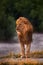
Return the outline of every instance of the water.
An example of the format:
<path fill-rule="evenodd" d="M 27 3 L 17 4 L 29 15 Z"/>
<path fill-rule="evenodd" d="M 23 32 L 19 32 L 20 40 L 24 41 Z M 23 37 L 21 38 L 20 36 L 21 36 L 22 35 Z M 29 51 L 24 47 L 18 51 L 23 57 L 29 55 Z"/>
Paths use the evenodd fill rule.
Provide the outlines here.
<path fill-rule="evenodd" d="M 8 54 L 11 50 L 12 51 L 15 53 L 20 53 L 21 49 L 20 51 L 20 44 L 18 43 L 10 43 L 12 44 L 6 43 L 0 43 L 0 56 Z M 30 51 L 42 51 L 43 49 L 43 34 L 33 34 L 33 41 L 32 42 Z"/>

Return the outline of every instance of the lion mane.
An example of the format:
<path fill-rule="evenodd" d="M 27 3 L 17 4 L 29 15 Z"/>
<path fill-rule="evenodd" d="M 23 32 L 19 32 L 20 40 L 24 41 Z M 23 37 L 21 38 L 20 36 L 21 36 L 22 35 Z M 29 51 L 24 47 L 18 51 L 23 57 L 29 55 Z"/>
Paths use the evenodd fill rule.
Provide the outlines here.
<path fill-rule="evenodd" d="M 32 37 L 33 27 L 29 20 L 27 18 L 23 17 L 19 17 L 16 22 L 17 28 L 16 26 L 16 30 L 20 32 L 22 34 L 18 37 L 22 37 L 20 39 L 24 40 L 25 41 L 32 41 Z"/>

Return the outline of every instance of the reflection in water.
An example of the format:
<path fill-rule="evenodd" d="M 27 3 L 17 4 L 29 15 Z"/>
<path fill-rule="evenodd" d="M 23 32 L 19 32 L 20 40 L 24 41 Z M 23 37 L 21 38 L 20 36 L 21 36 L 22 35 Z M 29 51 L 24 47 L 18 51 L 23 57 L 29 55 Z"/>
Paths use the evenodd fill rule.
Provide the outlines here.
<path fill-rule="evenodd" d="M 3 55 L 7 54 L 8 52 L 13 51 L 15 53 L 20 53 L 20 44 L 18 43 L 14 43 L 10 44 L 6 43 L 7 44 L 3 43 L 0 43 L 0 56 Z M 32 42 L 30 51 L 36 51 L 37 50 L 38 51 L 43 50 L 43 34 L 33 34 L 33 42 Z"/>

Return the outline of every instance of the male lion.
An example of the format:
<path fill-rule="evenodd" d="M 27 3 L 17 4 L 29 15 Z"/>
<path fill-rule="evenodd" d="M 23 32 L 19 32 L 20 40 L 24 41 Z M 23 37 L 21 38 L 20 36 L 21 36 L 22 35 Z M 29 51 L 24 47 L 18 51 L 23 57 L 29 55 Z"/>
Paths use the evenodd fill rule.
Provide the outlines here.
<path fill-rule="evenodd" d="M 32 40 L 33 27 L 32 25 L 28 19 L 24 17 L 19 17 L 16 22 L 16 31 L 20 42 L 22 55 L 22 58 L 26 57 L 25 56 L 28 58 L 30 50 L 30 48 Z M 25 44 L 26 46 L 26 56 L 25 54 Z"/>

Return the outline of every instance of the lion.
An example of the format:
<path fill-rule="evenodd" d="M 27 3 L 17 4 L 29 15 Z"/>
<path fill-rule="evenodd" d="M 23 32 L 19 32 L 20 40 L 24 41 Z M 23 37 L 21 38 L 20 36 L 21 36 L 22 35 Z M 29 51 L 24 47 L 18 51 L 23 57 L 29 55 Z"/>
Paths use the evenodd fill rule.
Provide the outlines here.
<path fill-rule="evenodd" d="M 32 40 L 33 28 L 32 24 L 30 22 L 27 18 L 23 17 L 19 17 L 16 21 L 16 30 L 18 37 L 21 47 L 21 57 L 24 58 L 26 57 L 27 59 L 29 57 L 30 49 Z M 26 48 L 25 50 L 25 46 L 26 44 Z M 26 49 L 26 53 L 25 55 L 25 51 Z"/>

